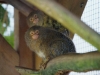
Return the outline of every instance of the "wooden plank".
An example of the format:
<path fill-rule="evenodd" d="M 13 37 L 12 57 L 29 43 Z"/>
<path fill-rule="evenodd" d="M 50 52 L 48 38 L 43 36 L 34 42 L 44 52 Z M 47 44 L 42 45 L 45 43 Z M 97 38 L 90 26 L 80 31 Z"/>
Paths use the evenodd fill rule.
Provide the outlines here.
<path fill-rule="evenodd" d="M 16 48 L 19 54 L 19 66 L 28 68 L 33 69 L 35 67 L 34 63 L 35 65 L 34 59 L 35 61 L 35 56 L 33 52 L 31 51 L 30 50 L 26 45 L 25 41 L 24 36 L 25 33 L 28 28 L 28 26 L 26 22 L 26 17 L 20 12 L 15 10 L 16 13 L 14 14 L 17 15 L 17 16 L 15 16 L 15 20 L 17 21 L 17 25 L 15 22 L 16 26 L 15 24 L 16 29 L 15 27 L 16 40 L 14 41 L 16 41 L 15 45 L 16 43 Z M 18 16 L 19 16 L 20 17 L 16 17 Z M 18 28 L 19 26 L 19 30 Z M 18 37 L 19 37 L 19 38 L 18 39 Z"/>
<path fill-rule="evenodd" d="M 0 33 L 0 75 L 19 75 L 19 73 L 15 70 L 15 66 L 18 66 L 19 64 L 19 58 L 18 54 L 8 43 L 2 36 Z"/>
<path fill-rule="evenodd" d="M 29 68 L 33 69 L 34 65 L 34 59 L 33 56 L 34 58 L 33 53 L 34 52 L 30 51 L 30 50 L 26 45 L 24 38 L 25 31 L 27 30 L 28 26 L 26 23 L 26 18 L 23 14 L 19 12 L 19 49 L 18 47 L 19 55 L 19 64 L 20 66 Z"/>
<path fill-rule="evenodd" d="M 56 1 L 67 9 L 75 15 L 80 18 L 81 18 L 83 11 L 87 2 L 87 0 L 56 0 Z M 70 38 L 72 38 L 73 40 L 74 35 L 75 34 L 70 31 Z"/>
<path fill-rule="evenodd" d="M 35 53 L 35 69 L 39 70 L 40 68 L 40 64 L 42 63 L 42 59 L 37 55 Z"/>
<path fill-rule="evenodd" d="M 14 13 L 15 15 L 14 16 L 15 18 L 14 19 L 15 19 L 15 25 L 14 25 L 14 34 L 16 34 L 16 35 L 14 35 L 15 37 L 14 38 L 15 39 L 15 50 L 18 50 L 19 53 L 19 56 L 20 56 L 20 62 L 19 63 L 20 63 L 20 66 L 24 67 L 31 68 L 31 69 L 39 69 L 40 68 L 40 63 L 42 62 L 42 59 L 39 57 L 36 54 L 32 53 L 29 48 L 27 48 L 25 41 L 22 42 L 22 40 L 24 40 L 24 34 L 25 32 L 28 28 L 26 23 L 26 19 L 25 19 L 26 17 L 23 14 L 24 18 L 23 21 L 22 21 L 22 19 L 21 20 L 19 20 L 19 17 L 21 17 L 21 16 L 19 16 L 19 11 L 17 9 L 14 9 L 15 13 Z M 24 24 L 21 25 L 21 23 L 20 22 L 25 22 Z M 22 48 L 22 45 L 24 46 L 24 48 Z M 19 39 L 22 39 L 20 42 Z M 24 30 L 24 31 L 21 31 L 21 30 Z M 20 26 L 22 26 L 21 28 Z M 23 44 L 23 42 L 25 43 Z M 21 49 L 23 49 L 22 51 Z M 22 15 L 21 13 L 20 14 Z M 23 39 L 22 38 L 23 37 Z M 22 44 L 20 45 L 20 44 Z M 24 48 L 26 48 L 24 49 Z M 20 25 L 19 25 L 20 24 Z M 22 25 L 23 25 L 23 26 Z M 20 28 L 20 29 L 19 28 Z M 25 29 L 25 30 L 24 29 Z M 20 33 L 21 32 L 21 33 Z M 20 34 L 19 33 L 20 33 Z M 26 53 L 26 54 L 25 54 Z M 29 63 L 28 63 L 29 62 Z"/>
<path fill-rule="evenodd" d="M 32 9 L 25 4 L 19 0 L 13 0 L 15 1 L 9 0 L 3 0 L 6 2 L 10 4 L 20 11 L 21 12 L 26 16 L 28 16 L 29 13 L 32 12 Z"/>
<path fill-rule="evenodd" d="M 24 3 L 32 9 L 34 9 L 31 11 L 39 10 L 39 9 L 29 3 L 25 0 L 19 0 Z"/>
<path fill-rule="evenodd" d="M 0 3 L 7 3 L 4 1 L 0 1 Z"/>
<path fill-rule="evenodd" d="M 17 65 L 18 65 L 19 61 L 18 59 L 19 57 L 17 53 L 10 45 L 2 36 L 0 33 L 0 52 L 3 52 L 5 55 L 6 59 L 12 62 L 12 64 Z M 15 61 L 12 61 L 13 60 Z"/>
<path fill-rule="evenodd" d="M 20 74 L 16 71 L 15 66 L 16 65 L 14 65 L 10 62 L 14 61 L 14 59 L 11 61 L 8 60 L 6 55 L 8 54 L 4 54 L 6 53 L 0 51 L 0 75 L 18 75 Z M 16 56 L 16 55 L 15 54 L 15 56 Z M 18 65 L 17 64 L 17 66 L 18 66 Z"/>
<path fill-rule="evenodd" d="M 0 3 L 7 3 L 3 0 L 0 0 Z"/>
<path fill-rule="evenodd" d="M 85 7 L 85 6 L 87 2 L 87 0 L 56 0 L 56 1 L 70 11 L 78 17 L 81 18 L 81 16 Z"/>

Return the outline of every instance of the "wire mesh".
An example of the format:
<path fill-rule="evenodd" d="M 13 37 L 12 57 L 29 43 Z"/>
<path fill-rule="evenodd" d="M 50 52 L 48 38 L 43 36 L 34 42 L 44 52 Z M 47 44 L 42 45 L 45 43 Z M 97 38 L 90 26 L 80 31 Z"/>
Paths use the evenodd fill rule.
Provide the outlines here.
<path fill-rule="evenodd" d="M 99 23 L 100 19 L 100 0 L 88 0 L 88 1 L 84 10 L 83 14 L 81 18 L 82 21 L 84 22 L 93 29 L 97 32 L 100 33 L 100 21 Z M 76 47 L 77 52 L 79 53 L 83 53 L 98 50 L 90 44 L 85 41 L 76 34 L 75 35 L 73 40 Z"/>
<path fill-rule="evenodd" d="M 100 34 L 100 0 L 88 0 L 86 6 L 82 15 L 81 20 L 87 24 L 87 25 Z M 98 50 L 97 49 L 87 42 L 80 37 L 76 34 L 75 35 L 73 41 L 75 45 L 77 52 L 78 53 L 84 53 L 94 51 Z M 92 71 L 85 73 L 81 73 L 71 72 L 70 75 L 100 75 L 100 71 Z"/>

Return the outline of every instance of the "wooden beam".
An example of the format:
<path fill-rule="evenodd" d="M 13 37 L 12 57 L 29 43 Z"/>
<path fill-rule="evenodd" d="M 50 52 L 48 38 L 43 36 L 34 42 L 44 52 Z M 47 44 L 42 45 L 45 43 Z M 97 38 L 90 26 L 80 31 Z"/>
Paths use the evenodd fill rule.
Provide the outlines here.
<path fill-rule="evenodd" d="M 32 9 L 22 2 L 18 0 L 13 0 L 15 1 L 9 0 L 3 0 L 6 2 L 12 5 L 13 6 L 26 16 L 28 16 L 30 12 L 32 12 L 33 9 Z"/>
<path fill-rule="evenodd" d="M 31 51 L 30 50 L 26 45 L 25 41 L 24 36 L 25 33 L 28 28 L 28 26 L 26 22 L 26 16 L 25 16 L 20 12 L 17 10 L 15 10 L 15 21 L 18 21 L 16 22 L 15 23 L 15 30 L 16 38 L 15 42 L 16 40 L 15 46 L 16 44 L 16 50 L 18 51 L 19 55 L 19 66 L 28 68 L 33 69 L 35 68 L 35 62 L 34 59 L 35 61 L 35 56 L 33 52 Z"/>
<path fill-rule="evenodd" d="M 12 61 L 14 61 L 14 63 L 16 59 L 14 59 L 10 61 L 10 58 L 9 60 L 7 56 L 11 54 L 5 54 L 5 53 L 0 51 L 0 74 L 3 75 L 18 75 L 20 74 L 16 71 L 15 66 L 19 66 L 17 65 L 12 64 Z M 14 57 L 16 57 L 16 55 L 11 56 Z M 1 49 L 0 48 L 0 50 L 1 50 Z M 11 51 L 10 50 L 10 52 L 11 52 Z"/>
<path fill-rule="evenodd" d="M 18 59 L 19 57 L 17 53 L 10 45 L 2 36 L 0 33 L 0 52 L 1 52 L 5 53 L 7 60 L 8 60 L 12 62 L 12 64 L 17 65 L 18 65 L 19 61 Z M 12 61 L 13 60 L 15 61 Z"/>
<path fill-rule="evenodd" d="M 56 0 L 57 2 L 67 9 L 75 15 L 80 18 L 81 18 L 83 11 L 87 2 L 87 0 Z"/>
<path fill-rule="evenodd" d="M 1 34 L 0 35 L 0 74 L 5 75 L 19 75 L 19 73 L 15 70 L 15 66 L 18 66 L 19 64 L 19 58 L 18 53 L 9 45 L 11 44 L 7 44 L 9 43 L 3 38 Z"/>
<path fill-rule="evenodd" d="M 39 10 L 39 9 L 29 3 L 25 0 L 19 0 L 28 6 L 32 9 L 34 10 L 32 11 L 38 10 Z"/>
<path fill-rule="evenodd" d="M 0 1 L 0 3 L 7 3 L 4 1 Z"/>
<path fill-rule="evenodd" d="M 87 0 L 54 0 L 57 2 L 63 6 L 63 7 L 67 9 L 72 13 L 79 18 L 81 18 L 83 11 L 87 2 Z M 75 34 L 70 31 L 70 35 L 69 35 L 72 40 L 74 36 L 74 35 Z"/>
<path fill-rule="evenodd" d="M 7 3 L 3 0 L 0 0 L 0 3 Z"/>

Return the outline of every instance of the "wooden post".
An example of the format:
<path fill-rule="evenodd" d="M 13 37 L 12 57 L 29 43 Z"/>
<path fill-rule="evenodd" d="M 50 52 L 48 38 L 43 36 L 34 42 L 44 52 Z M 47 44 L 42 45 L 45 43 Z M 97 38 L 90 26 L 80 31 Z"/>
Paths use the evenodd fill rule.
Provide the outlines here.
<path fill-rule="evenodd" d="M 33 52 L 31 51 L 30 50 L 26 45 L 25 41 L 24 36 L 25 33 L 28 28 L 28 26 L 26 22 L 26 18 L 22 13 L 17 10 L 15 10 L 15 32 L 16 36 L 15 39 L 16 37 L 15 43 L 15 47 L 19 54 L 19 66 L 28 68 L 33 69 L 35 68 L 35 62 L 34 59 L 35 61 L 35 56 Z"/>

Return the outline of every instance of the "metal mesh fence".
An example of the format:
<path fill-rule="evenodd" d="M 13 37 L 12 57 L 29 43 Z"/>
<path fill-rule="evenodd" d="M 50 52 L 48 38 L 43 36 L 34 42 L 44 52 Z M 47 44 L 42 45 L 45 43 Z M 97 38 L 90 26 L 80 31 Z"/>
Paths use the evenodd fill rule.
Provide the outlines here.
<path fill-rule="evenodd" d="M 84 22 L 93 29 L 99 33 L 100 33 L 100 0 L 88 0 L 88 1 L 84 10 L 83 14 L 81 18 L 82 21 Z M 83 53 L 97 50 L 97 49 L 85 41 L 76 34 L 75 35 L 73 40 L 76 47 L 77 52 L 79 53 Z"/>
<path fill-rule="evenodd" d="M 81 18 L 82 21 L 84 22 L 90 27 L 100 34 L 100 0 L 88 0 L 88 1 L 85 8 Z M 80 37 L 76 34 L 75 35 L 73 41 L 76 47 L 77 53 L 84 53 L 94 51 L 98 50 L 97 49 L 87 42 Z M 82 73 L 77 73 L 71 72 L 70 75 L 100 75 L 100 71 L 90 71 L 92 72 Z"/>

